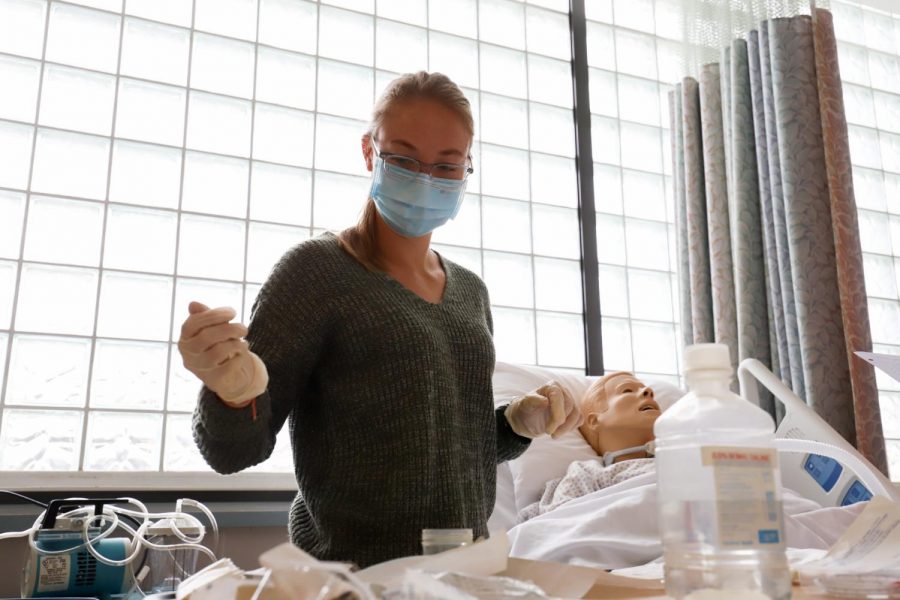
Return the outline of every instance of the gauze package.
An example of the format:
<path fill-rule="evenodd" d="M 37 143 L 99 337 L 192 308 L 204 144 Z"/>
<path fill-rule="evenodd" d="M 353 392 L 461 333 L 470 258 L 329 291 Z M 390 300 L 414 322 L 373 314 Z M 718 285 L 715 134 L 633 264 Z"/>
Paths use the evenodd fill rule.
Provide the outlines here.
<path fill-rule="evenodd" d="M 369 586 L 357 578 L 350 570 L 349 566 L 342 563 L 321 562 L 291 543 L 284 543 L 260 555 L 260 564 L 270 572 L 270 578 L 274 586 L 283 597 L 295 600 L 328 600 L 343 599 L 376 600 Z"/>
<path fill-rule="evenodd" d="M 270 550 L 260 556 L 261 569 L 245 572 L 227 559 L 223 559 L 200 571 L 179 585 L 176 600 L 216 600 L 246 598 L 257 600 L 358 600 L 375 600 L 368 585 L 354 576 L 346 564 L 321 562 L 289 543 L 285 543 Z"/>
<path fill-rule="evenodd" d="M 238 567 L 229 559 L 223 558 L 201 570 L 179 584 L 176 594 L 176 600 L 217 600 L 240 597 L 241 591 L 248 592 L 257 600 L 282 600 L 284 597 L 275 593 L 267 584 L 268 574 L 260 570 L 246 573 Z"/>

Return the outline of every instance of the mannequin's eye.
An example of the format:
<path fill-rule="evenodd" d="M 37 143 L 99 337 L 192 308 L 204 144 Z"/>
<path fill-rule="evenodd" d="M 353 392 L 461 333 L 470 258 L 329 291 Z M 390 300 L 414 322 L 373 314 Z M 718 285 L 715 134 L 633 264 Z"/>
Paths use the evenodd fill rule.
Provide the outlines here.
<path fill-rule="evenodd" d="M 622 393 L 633 393 L 634 391 L 635 390 L 629 387 L 622 390 Z"/>

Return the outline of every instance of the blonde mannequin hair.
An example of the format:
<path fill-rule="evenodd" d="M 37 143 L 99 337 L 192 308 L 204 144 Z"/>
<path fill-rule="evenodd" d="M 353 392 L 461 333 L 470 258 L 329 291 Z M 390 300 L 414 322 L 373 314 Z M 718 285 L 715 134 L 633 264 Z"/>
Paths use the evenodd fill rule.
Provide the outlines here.
<path fill-rule="evenodd" d="M 611 379 L 625 375 L 635 377 L 633 373 L 626 371 L 618 371 L 603 375 L 592 383 L 588 390 L 583 396 L 580 402 L 581 412 L 585 415 L 593 412 L 597 404 L 597 396 L 602 396 L 604 403 L 608 404 L 608 399 L 605 387 L 606 383 Z"/>
<path fill-rule="evenodd" d="M 376 137 L 388 113 L 413 100 L 431 100 L 453 111 L 460 117 L 471 139 L 474 135 L 474 122 L 469 101 L 458 86 L 444 74 L 421 71 L 403 75 L 391 81 L 375 104 L 368 128 L 363 137 L 370 139 Z M 377 251 L 375 222 L 376 216 L 376 208 L 372 198 L 368 198 L 358 223 L 340 233 L 339 238 L 342 248 L 371 271 L 383 270 Z"/>

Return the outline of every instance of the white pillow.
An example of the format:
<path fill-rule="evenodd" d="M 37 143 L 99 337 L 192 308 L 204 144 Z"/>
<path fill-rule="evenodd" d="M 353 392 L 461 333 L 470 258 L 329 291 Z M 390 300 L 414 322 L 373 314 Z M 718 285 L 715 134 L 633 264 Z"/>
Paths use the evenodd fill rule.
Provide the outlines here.
<path fill-rule="evenodd" d="M 530 504 L 539 500 L 548 481 L 562 477 L 571 462 L 596 458 L 596 454 L 577 429 L 555 440 L 546 435 L 532 441 L 529 449 L 518 458 L 508 463 L 513 483 L 516 513 Z M 498 362 L 496 366 L 493 381 L 495 406 L 507 404 L 515 398 L 542 385 L 550 380 L 554 380 L 569 391 L 578 402 L 597 377 L 581 375 L 534 366 L 514 365 Z M 663 412 L 685 393 L 669 382 L 643 380 L 653 387 L 657 401 Z"/>

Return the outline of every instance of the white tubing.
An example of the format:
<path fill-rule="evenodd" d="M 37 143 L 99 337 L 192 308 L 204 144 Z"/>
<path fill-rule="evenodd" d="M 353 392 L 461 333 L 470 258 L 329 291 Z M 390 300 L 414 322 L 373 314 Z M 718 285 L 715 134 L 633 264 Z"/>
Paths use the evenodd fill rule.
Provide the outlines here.
<path fill-rule="evenodd" d="M 213 561 L 217 560 L 215 554 L 201 543 L 204 536 L 204 525 L 193 515 L 178 511 L 174 512 L 154 513 L 149 512 L 143 503 L 133 498 L 123 498 L 126 502 L 139 508 L 135 510 L 109 505 L 104 506 L 103 513 L 95 515 L 91 507 L 82 507 L 69 511 L 59 516 L 67 518 L 83 518 L 82 529 L 82 543 L 62 550 L 49 550 L 38 548 L 36 541 L 36 536 L 40 530 L 45 511 L 38 516 L 31 528 L 25 531 L 0 534 L 0 539 L 28 536 L 28 544 L 37 555 L 60 555 L 84 548 L 99 562 L 112 566 L 124 566 L 134 561 L 140 554 L 140 550 L 169 550 L 192 549 L 202 553 Z M 121 529 L 131 535 L 128 554 L 125 559 L 117 560 L 110 559 L 100 554 L 93 545 L 100 540 L 109 537 L 116 529 Z M 181 543 L 167 544 L 160 544 L 149 541 L 146 537 L 146 532 L 155 519 L 171 519 L 173 533 Z M 184 498 L 184 503 L 198 509 L 209 519 L 217 539 L 218 528 L 214 517 L 209 509 L 199 502 Z M 174 524 L 177 519 L 182 519 L 200 531 L 195 537 L 188 536 Z M 120 514 L 140 520 L 139 526 L 135 529 L 120 520 Z M 90 531 L 98 520 L 100 532 L 92 536 Z M 83 498 L 71 498 L 68 500 L 83 501 Z"/>
<path fill-rule="evenodd" d="M 177 506 L 177 511 L 181 512 L 180 503 L 194 507 L 201 511 L 206 516 L 210 523 L 214 535 L 213 542 L 213 547 L 217 552 L 219 545 L 219 532 L 217 522 L 212 513 L 205 505 L 195 500 L 189 498 L 179 499 Z"/>
<path fill-rule="evenodd" d="M 777 438 L 774 446 L 780 451 L 802 453 L 811 453 L 832 458 L 851 470 L 874 495 L 880 495 L 890 499 L 895 499 L 894 492 L 886 488 L 882 482 L 873 475 L 871 468 L 856 456 L 842 448 L 832 444 L 808 440 Z"/>

